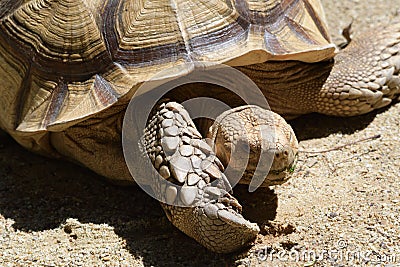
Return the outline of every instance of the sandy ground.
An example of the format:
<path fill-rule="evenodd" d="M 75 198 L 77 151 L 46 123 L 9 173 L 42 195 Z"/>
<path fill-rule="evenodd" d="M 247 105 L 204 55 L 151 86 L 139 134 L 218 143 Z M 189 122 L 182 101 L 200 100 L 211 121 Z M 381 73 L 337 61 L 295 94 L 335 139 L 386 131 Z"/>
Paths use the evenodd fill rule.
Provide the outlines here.
<path fill-rule="evenodd" d="M 380 134 L 380 138 L 372 139 L 326 153 L 301 153 L 298 167 L 293 177 L 288 183 L 269 192 L 259 191 L 256 196 L 243 196 L 243 202 L 261 195 L 256 211 L 251 209 L 245 211 L 247 216 L 258 215 L 252 219 L 261 223 L 262 230 L 254 246 L 242 252 L 228 255 L 220 255 L 211 253 L 177 230 L 167 221 L 158 203 L 136 187 L 118 187 L 106 182 L 88 170 L 69 163 L 47 159 L 25 151 L 4 133 L 0 134 L 0 266 L 220 266 L 359 266 L 363 265 L 400 266 L 400 104 L 394 104 L 388 108 L 363 116 L 347 119 L 313 115 L 304 116 L 291 122 L 300 140 L 301 151 L 324 150 Z M 400 0 L 347 0 L 333 1 L 323 0 L 334 41 L 338 43 L 342 42 L 339 32 L 354 18 L 354 33 L 373 25 L 399 18 Z"/>

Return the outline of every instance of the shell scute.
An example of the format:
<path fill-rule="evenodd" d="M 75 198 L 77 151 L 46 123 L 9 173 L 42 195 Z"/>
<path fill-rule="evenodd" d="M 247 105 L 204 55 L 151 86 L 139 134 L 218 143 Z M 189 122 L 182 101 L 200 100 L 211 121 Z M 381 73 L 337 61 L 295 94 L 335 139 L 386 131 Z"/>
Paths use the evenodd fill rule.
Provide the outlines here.
<path fill-rule="evenodd" d="M 200 61 L 209 61 L 237 66 L 258 63 L 270 60 L 298 60 L 313 62 L 331 58 L 336 50 L 330 42 L 321 3 L 317 0 L 196 0 L 192 1 L 180 0 L 165 1 L 127 0 L 0 0 L 0 58 L 4 64 L 0 69 L 0 79 L 10 80 L 10 75 L 19 80 L 14 84 L 8 83 L 6 90 L 13 91 L 1 95 L 2 109 L 0 126 L 7 129 L 29 132 L 64 129 L 83 119 L 100 112 L 118 102 L 119 98 L 136 89 L 142 83 L 161 70 L 187 62 Z"/>

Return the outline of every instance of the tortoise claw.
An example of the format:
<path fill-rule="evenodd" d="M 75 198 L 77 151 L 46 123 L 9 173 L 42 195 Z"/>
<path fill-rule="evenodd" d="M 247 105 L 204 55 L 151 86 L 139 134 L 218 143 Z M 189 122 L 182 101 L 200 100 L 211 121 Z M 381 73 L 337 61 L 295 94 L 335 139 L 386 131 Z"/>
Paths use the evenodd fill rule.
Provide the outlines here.
<path fill-rule="evenodd" d="M 246 246 L 251 244 L 256 238 L 260 230 L 256 223 L 252 223 L 244 218 L 239 212 L 222 202 L 219 201 L 215 203 L 210 203 L 192 208 L 179 207 L 162 204 L 165 211 L 168 215 L 169 220 L 180 230 L 207 248 L 217 253 L 229 253 L 241 249 Z"/>

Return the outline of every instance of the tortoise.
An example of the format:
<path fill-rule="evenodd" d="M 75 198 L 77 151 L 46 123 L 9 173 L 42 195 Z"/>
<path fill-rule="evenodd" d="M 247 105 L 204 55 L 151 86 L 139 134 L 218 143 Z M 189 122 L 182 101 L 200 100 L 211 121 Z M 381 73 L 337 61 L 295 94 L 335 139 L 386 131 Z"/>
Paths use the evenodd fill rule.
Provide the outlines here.
<path fill-rule="evenodd" d="M 231 151 L 240 151 L 243 142 L 250 155 L 246 170 L 240 182 L 249 183 L 249 176 L 263 154 L 273 151 L 274 155 L 270 172 L 261 186 L 280 184 L 287 180 L 296 161 L 297 141 L 293 131 L 281 116 L 287 119 L 314 112 L 343 117 L 363 114 L 390 104 L 400 92 L 400 24 L 396 23 L 371 29 L 352 40 L 346 48 L 340 49 L 331 43 L 321 3 L 317 0 L 269 0 L 155 1 L 7 0 L 0 0 L 0 127 L 27 149 L 47 156 L 74 161 L 114 181 L 135 183 L 123 157 L 122 140 L 122 125 L 128 104 L 140 86 L 158 72 L 189 62 L 207 62 L 222 63 L 235 68 L 252 79 L 264 94 L 272 110 L 246 105 L 220 87 L 195 83 L 179 87 L 154 107 L 143 134 L 146 140 L 144 146 L 155 167 L 166 180 L 183 187 L 179 192 L 170 187 L 157 189 L 173 202 L 161 203 L 169 220 L 182 231 L 209 249 L 221 253 L 231 252 L 248 245 L 256 238 L 259 228 L 241 215 L 241 206 L 231 193 L 231 184 L 223 172 L 230 160 Z M 229 104 L 233 108 L 220 115 L 213 126 L 201 120 L 197 123 L 200 133 L 182 105 L 182 101 L 201 95 L 215 97 Z M 171 205 L 176 199 L 200 203 L 190 207 Z M 275 134 L 274 144 L 268 143 L 269 137 L 260 133 L 265 126 Z M 173 162 L 188 163 L 189 170 L 176 168 Z M 204 160 L 210 163 L 204 168 L 197 168 Z M 211 139 L 209 143 L 200 138 L 206 135 Z M 178 75 L 172 72 L 170 78 Z"/>

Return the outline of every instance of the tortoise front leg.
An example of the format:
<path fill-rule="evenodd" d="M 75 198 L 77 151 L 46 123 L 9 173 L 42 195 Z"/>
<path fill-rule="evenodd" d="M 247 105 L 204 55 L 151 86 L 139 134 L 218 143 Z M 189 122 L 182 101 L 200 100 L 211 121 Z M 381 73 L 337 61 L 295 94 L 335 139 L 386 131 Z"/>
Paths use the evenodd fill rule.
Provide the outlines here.
<path fill-rule="evenodd" d="M 144 137 L 145 147 L 154 166 L 162 177 L 172 183 L 168 184 L 152 184 L 153 191 L 164 200 L 161 204 L 168 218 L 177 228 L 209 249 L 221 253 L 227 253 L 241 248 L 254 241 L 259 231 L 257 224 L 247 221 L 241 214 L 241 207 L 235 198 L 229 194 L 231 190 L 230 185 L 223 173 L 224 168 L 210 147 L 201 137 L 190 117 L 186 110 L 179 103 L 169 102 L 160 105 L 146 126 Z"/>

